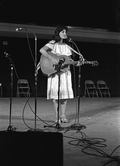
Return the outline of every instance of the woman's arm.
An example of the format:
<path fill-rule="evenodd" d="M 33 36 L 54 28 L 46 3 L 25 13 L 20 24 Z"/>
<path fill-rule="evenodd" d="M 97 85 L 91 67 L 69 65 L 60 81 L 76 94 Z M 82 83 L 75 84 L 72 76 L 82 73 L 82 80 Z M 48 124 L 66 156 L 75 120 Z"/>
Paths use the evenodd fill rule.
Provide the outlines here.
<path fill-rule="evenodd" d="M 53 65 L 54 64 L 58 63 L 58 60 L 53 57 L 49 54 L 50 48 L 46 46 L 44 46 L 40 49 L 40 53 L 45 56 L 52 61 Z"/>

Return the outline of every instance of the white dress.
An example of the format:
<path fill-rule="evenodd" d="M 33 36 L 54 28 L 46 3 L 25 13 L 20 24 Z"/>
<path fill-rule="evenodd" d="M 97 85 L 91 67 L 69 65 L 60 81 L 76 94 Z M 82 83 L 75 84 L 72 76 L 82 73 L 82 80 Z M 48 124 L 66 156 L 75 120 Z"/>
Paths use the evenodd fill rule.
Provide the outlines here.
<path fill-rule="evenodd" d="M 60 88 L 59 99 L 69 99 L 74 98 L 73 90 L 72 88 L 71 71 L 69 70 L 60 74 Z M 58 99 L 58 75 L 56 74 L 54 74 L 48 77 L 47 86 L 47 99 Z M 72 55 L 72 53 L 67 44 L 61 44 L 55 43 L 55 40 L 54 42 L 53 40 L 46 44 L 47 48 L 48 46 L 52 51 L 52 52 L 59 55 L 60 53 L 60 55 L 64 55 L 68 56 Z"/>

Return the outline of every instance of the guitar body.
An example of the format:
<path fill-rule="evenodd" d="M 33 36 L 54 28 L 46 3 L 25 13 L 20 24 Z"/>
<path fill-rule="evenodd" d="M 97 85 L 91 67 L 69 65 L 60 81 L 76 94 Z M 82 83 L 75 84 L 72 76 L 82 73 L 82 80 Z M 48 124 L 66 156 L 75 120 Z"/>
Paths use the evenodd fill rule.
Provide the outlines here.
<path fill-rule="evenodd" d="M 40 63 L 41 67 L 41 71 L 46 75 L 50 75 L 56 72 L 53 65 L 52 61 L 43 55 L 41 55 Z"/>
<path fill-rule="evenodd" d="M 54 65 L 51 60 L 46 57 L 47 56 L 41 55 L 40 61 L 41 71 L 44 73 L 42 74 L 48 75 L 48 76 L 57 72 L 57 71 Z M 72 62 L 70 58 L 64 55 L 56 56 L 58 55 L 51 54 L 52 56 L 53 57 L 57 59 L 59 63 L 59 59 L 64 58 L 65 60 L 66 61 L 62 64 L 61 68 L 61 71 L 65 72 L 65 71 L 69 70 L 69 64 L 73 63 Z"/>

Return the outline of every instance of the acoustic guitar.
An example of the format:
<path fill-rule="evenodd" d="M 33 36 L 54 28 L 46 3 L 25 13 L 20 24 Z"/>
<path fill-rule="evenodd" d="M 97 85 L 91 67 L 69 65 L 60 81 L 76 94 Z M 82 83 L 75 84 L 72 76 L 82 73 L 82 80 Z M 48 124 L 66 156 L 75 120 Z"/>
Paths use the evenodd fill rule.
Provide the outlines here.
<path fill-rule="evenodd" d="M 56 59 L 57 59 L 58 63 L 58 64 L 53 64 L 52 61 L 45 56 L 43 55 L 41 55 L 40 61 L 38 65 L 38 68 L 41 68 L 42 73 L 49 76 L 49 75 L 57 73 L 57 66 L 59 65 L 59 62 L 62 58 L 64 61 L 61 66 L 60 71 L 63 72 L 68 71 L 70 69 L 70 65 L 77 65 L 77 66 L 85 64 L 90 64 L 94 66 L 97 66 L 98 64 L 98 62 L 96 61 L 85 61 L 87 60 L 83 61 L 79 60 L 80 61 L 75 61 L 69 57 L 65 55 L 61 55 L 57 56 L 55 55 L 57 54 L 49 53 L 50 55 Z"/>

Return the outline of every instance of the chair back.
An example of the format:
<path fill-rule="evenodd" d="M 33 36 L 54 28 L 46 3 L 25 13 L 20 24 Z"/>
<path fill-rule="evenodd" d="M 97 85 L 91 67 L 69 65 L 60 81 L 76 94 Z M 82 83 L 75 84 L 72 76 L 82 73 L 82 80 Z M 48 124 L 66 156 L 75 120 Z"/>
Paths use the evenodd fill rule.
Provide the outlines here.
<path fill-rule="evenodd" d="M 95 85 L 93 81 L 91 80 L 86 80 L 85 83 L 86 86 L 95 87 Z"/>
<path fill-rule="evenodd" d="M 98 80 L 97 83 L 97 87 L 107 87 L 107 86 L 106 82 L 102 80 Z"/>
<path fill-rule="evenodd" d="M 20 79 L 16 82 L 19 83 L 27 83 L 29 82 L 25 79 Z"/>
<path fill-rule="evenodd" d="M 20 95 L 24 95 L 27 96 L 25 95 L 30 96 L 30 88 L 29 83 L 27 79 L 19 79 L 17 82 L 17 96 L 19 97 Z"/>

